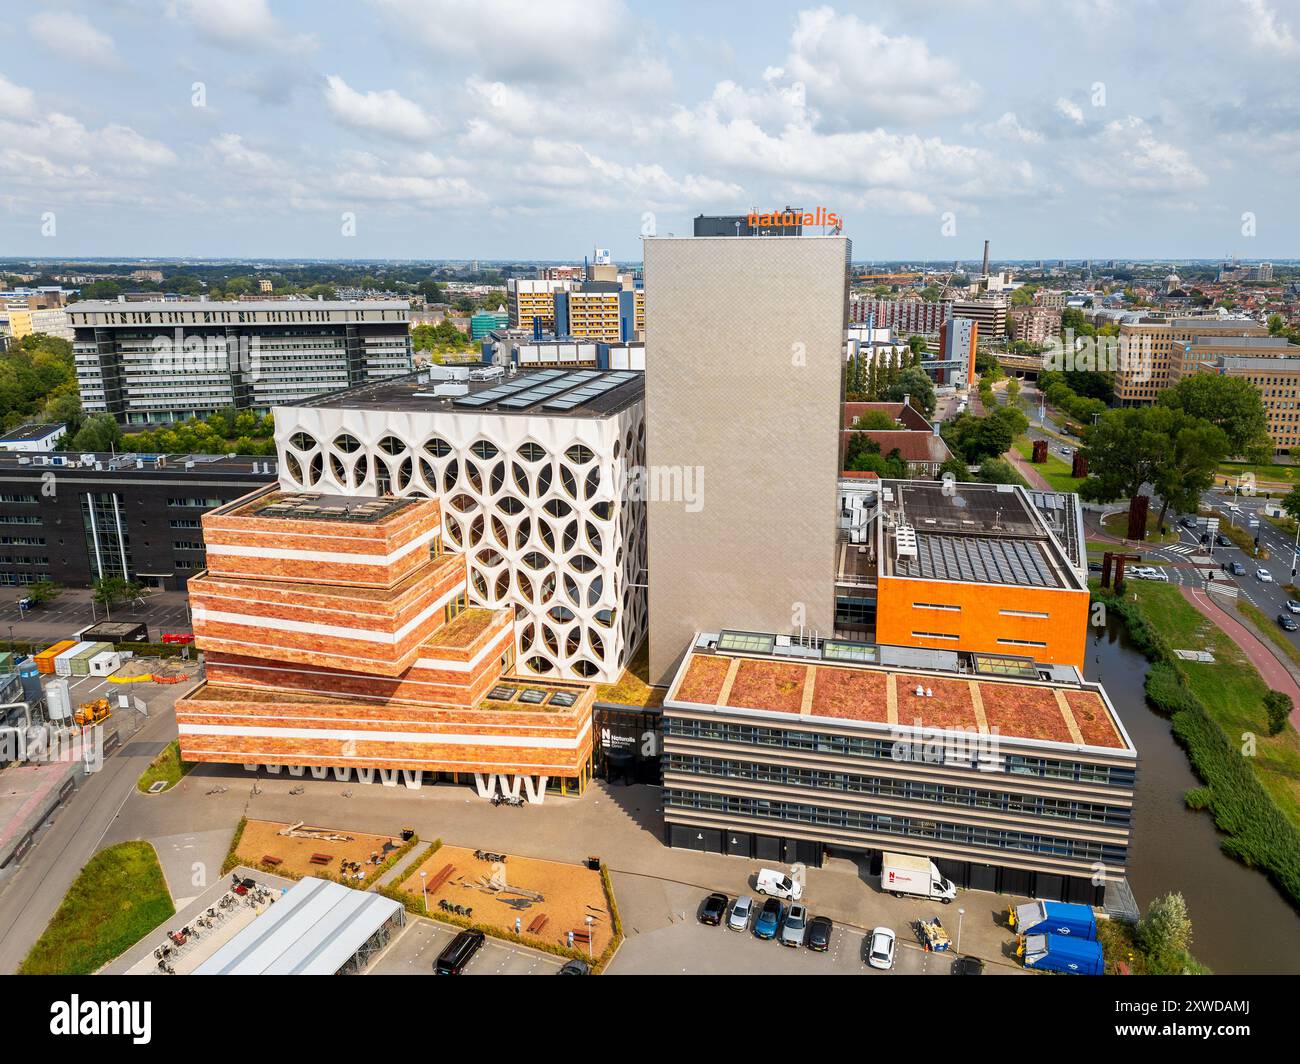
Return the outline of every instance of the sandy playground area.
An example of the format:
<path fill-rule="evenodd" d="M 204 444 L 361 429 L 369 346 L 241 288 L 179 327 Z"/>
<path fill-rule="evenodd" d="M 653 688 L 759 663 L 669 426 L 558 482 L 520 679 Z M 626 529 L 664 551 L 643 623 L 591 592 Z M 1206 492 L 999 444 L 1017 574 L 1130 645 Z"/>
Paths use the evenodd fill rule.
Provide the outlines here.
<path fill-rule="evenodd" d="M 421 898 L 421 869 L 426 875 L 429 914 L 437 913 L 439 900 L 473 909 L 471 920 L 514 932 L 518 918 L 520 934 L 553 945 L 568 945 L 568 931 L 585 932 L 587 915 L 593 917 L 591 952 L 598 957 L 613 938 L 613 928 L 599 872 L 582 866 L 509 855 L 503 864 L 493 864 L 476 857 L 472 850 L 443 845 L 401 883 L 401 890 Z M 585 945 L 578 937 L 574 947 L 581 948 Z"/>
<path fill-rule="evenodd" d="M 393 851 L 404 845 L 400 836 L 380 836 L 304 823 L 298 830 L 326 835 L 346 836 L 347 840 L 285 836 L 278 833 L 291 825 L 285 823 L 248 820 L 236 852 L 241 861 L 252 866 L 270 864 L 278 874 L 295 878 L 326 874 L 335 879 L 344 877 L 343 860 L 349 861 L 348 878 L 360 879 L 372 873 L 377 866 L 371 859 L 376 854 L 381 865 Z M 353 872 L 350 867 L 352 861 L 360 865 L 359 874 Z M 312 860 L 317 855 L 328 860 Z"/>

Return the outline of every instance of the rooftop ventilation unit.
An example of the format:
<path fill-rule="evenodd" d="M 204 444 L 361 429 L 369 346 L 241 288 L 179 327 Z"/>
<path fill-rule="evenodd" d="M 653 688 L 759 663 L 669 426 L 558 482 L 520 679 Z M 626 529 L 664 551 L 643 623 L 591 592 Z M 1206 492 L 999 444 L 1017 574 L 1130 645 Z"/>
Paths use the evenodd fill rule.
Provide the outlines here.
<path fill-rule="evenodd" d="M 456 382 L 449 382 L 434 386 L 434 395 L 440 397 L 461 396 L 469 394 L 469 388 L 467 384 Z"/>
<path fill-rule="evenodd" d="M 915 530 L 912 526 L 899 524 L 895 534 L 896 554 L 897 559 L 918 559 L 918 549 Z"/>

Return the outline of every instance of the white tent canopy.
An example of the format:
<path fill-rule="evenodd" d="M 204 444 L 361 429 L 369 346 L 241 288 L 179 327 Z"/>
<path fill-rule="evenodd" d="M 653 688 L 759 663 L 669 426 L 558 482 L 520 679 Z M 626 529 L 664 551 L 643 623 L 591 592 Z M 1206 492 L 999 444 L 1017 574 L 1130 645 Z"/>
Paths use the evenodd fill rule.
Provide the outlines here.
<path fill-rule="evenodd" d="M 401 904 L 374 893 L 358 891 L 334 882 L 307 876 L 292 887 L 266 911 L 195 969 L 195 975 L 335 975 L 398 913 L 398 924 L 405 922 Z"/>

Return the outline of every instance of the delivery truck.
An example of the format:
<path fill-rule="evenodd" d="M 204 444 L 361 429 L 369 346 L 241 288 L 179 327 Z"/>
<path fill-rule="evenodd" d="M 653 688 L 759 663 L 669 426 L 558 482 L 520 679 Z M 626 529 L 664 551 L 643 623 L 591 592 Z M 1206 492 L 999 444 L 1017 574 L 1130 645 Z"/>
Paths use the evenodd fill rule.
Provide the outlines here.
<path fill-rule="evenodd" d="M 1094 941 L 1098 938 L 1096 920 L 1091 908 L 1085 905 L 1039 901 L 1010 907 L 1010 927 L 1021 935 L 1044 934 L 1068 936 L 1087 941 Z"/>
<path fill-rule="evenodd" d="M 1026 967 L 1038 970 L 1054 971 L 1067 974 L 1100 975 L 1104 974 L 1104 956 L 1100 943 L 1067 936 L 1048 934 L 1021 936 L 1018 950 Z"/>
<path fill-rule="evenodd" d="M 886 852 L 882 854 L 882 866 L 881 881 L 882 889 L 898 897 L 906 895 L 938 900 L 946 904 L 955 898 L 956 889 L 953 883 L 941 875 L 934 863 L 928 858 L 896 853 Z"/>

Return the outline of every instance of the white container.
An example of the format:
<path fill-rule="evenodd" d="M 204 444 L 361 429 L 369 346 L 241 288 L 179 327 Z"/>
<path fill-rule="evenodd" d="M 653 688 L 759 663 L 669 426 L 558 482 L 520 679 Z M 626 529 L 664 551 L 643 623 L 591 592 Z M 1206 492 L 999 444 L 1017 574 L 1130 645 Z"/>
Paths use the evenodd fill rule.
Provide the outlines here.
<path fill-rule="evenodd" d="M 91 658 L 88 664 L 90 675 L 103 676 L 109 676 L 118 670 L 121 666 L 121 655 L 115 651 L 106 651 Z"/>

